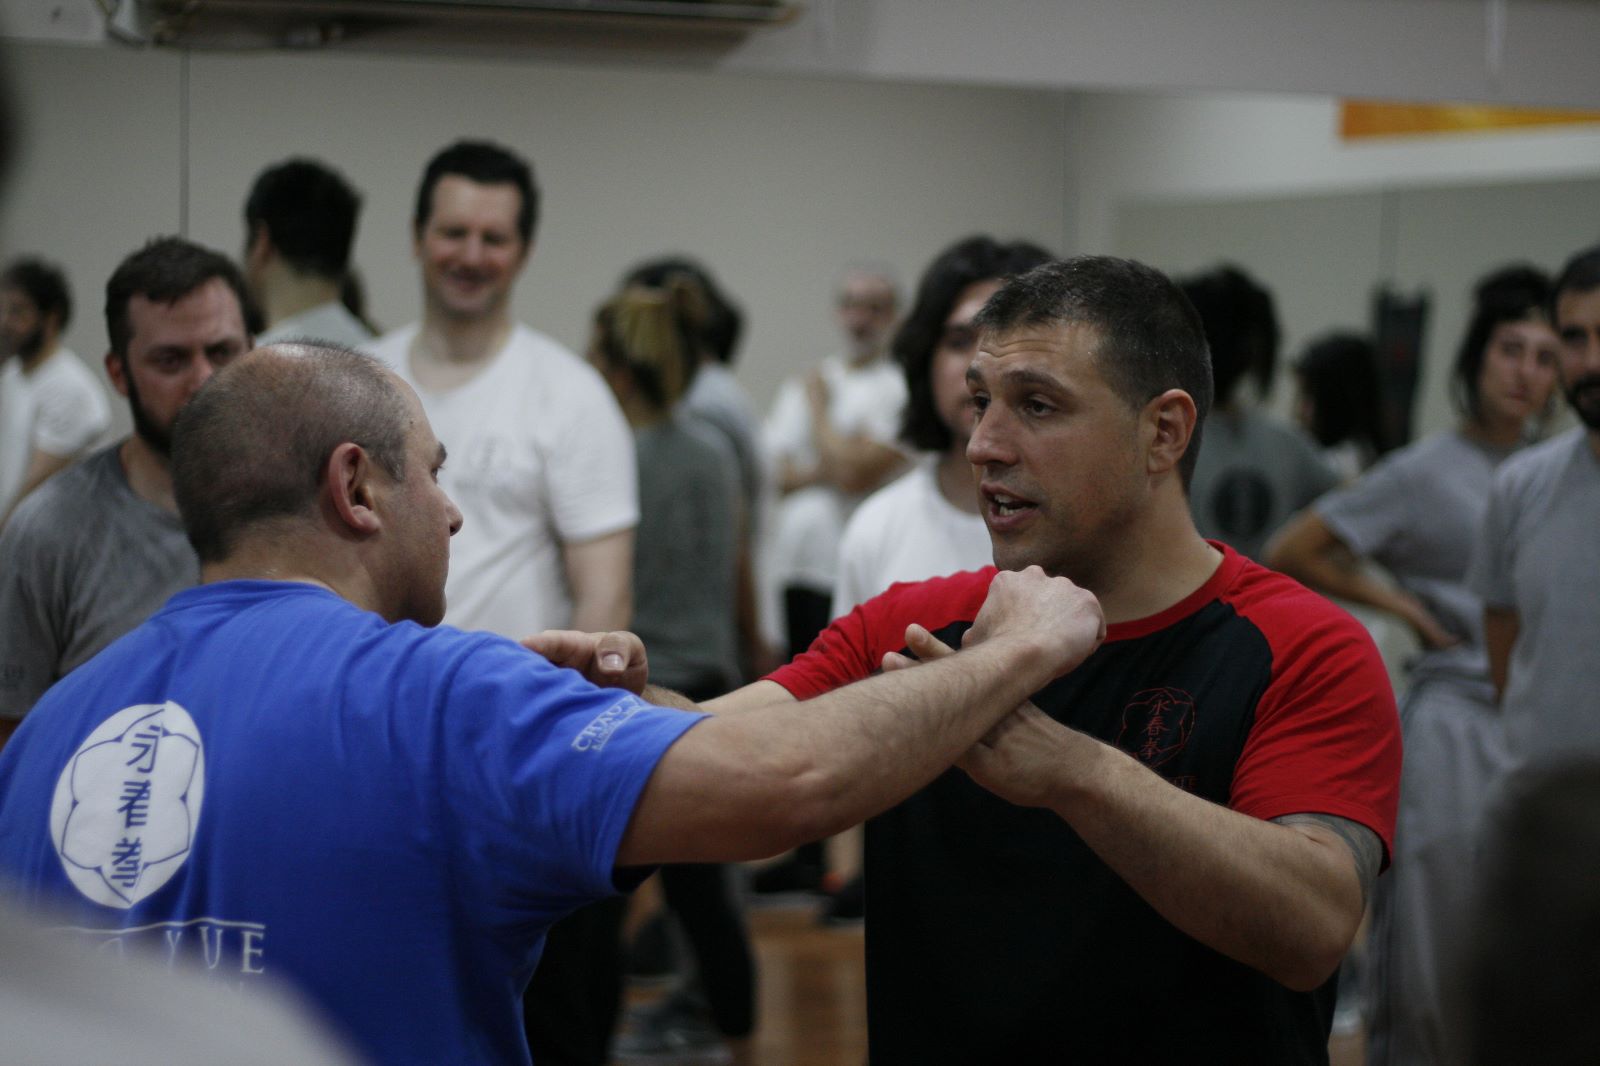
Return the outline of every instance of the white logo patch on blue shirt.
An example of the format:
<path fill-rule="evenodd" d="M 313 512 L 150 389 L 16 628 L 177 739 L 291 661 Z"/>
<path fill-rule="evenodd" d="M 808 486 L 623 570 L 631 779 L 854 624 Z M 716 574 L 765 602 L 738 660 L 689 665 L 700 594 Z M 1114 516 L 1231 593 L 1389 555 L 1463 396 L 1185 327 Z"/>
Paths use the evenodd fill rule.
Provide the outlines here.
<path fill-rule="evenodd" d="M 582 752 L 599 752 L 607 743 L 616 730 L 641 710 L 645 705 L 630 697 L 618 701 L 599 714 L 578 733 L 571 745 L 574 750 Z"/>
<path fill-rule="evenodd" d="M 134 705 L 115 713 L 90 734 L 63 769 L 57 781 L 50 812 L 50 835 L 66 874 L 77 889 L 92 902 L 125 910 L 160 889 L 187 861 L 199 821 L 204 790 L 204 753 L 200 734 L 188 712 L 170 700 L 163 704 Z"/>

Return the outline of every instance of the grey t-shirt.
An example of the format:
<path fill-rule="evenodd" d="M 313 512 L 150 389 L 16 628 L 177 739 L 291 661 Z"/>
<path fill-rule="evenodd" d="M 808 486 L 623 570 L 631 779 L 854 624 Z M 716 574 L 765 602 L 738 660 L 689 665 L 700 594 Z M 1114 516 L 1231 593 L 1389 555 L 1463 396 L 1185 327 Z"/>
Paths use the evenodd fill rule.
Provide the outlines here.
<path fill-rule="evenodd" d="M 1600 567 L 1594 550 L 1600 525 L 1600 466 L 1587 431 L 1580 427 L 1508 459 L 1497 472 L 1469 574 L 1469 584 L 1489 605 L 1514 609 L 1519 615 L 1519 631 L 1512 653 L 1503 709 L 1511 753 L 1524 763 L 1600 753 L 1600 632 Z"/>
<path fill-rule="evenodd" d="M 753 534 L 760 511 L 764 478 L 760 449 L 758 423 L 749 398 L 729 368 L 717 362 L 708 362 L 701 365 L 681 403 L 681 410 L 702 420 L 723 434 L 736 458 L 746 520 Z"/>
<path fill-rule="evenodd" d="M 641 519 L 636 534 L 633 628 L 648 648 L 651 680 L 678 689 L 732 687 L 737 681 L 735 587 L 739 490 L 734 456 L 717 431 L 691 417 L 681 416 L 636 431 Z"/>
<path fill-rule="evenodd" d="M 330 302 L 309 309 L 281 321 L 256 338 L 257 346 L 300 340 L 325 342 L 357 349 L 372 340 L 373 336 L 363 323 L 338 302 Z"/>
<path fill-rule="evenodd" d="M 1288 518 L 1337 485 L 1337 479 L 1307 435 L 1257 410 L 1247 409 L 1237 412 L 1216 412 L 1204 425 L 1201 447 L 1190 489 L 1191 508 L 1197 528 L 1205 537 L 1220 540 L 1253 559 L 1260 560 L 1267 540 Z"/>
<path fill-rule="evenodd" d="M 50 685 L 154 613 L 173 594 L 198 582 L 200 567 L 178 517 L 137 496 L 130 487 L 119 458 L 120 443 L 96 453 L 46 482 L 20 504 L 0 534 L 0 717 L 21 718 Z"/>
<path fill-rule="evenodd" d="M 1424 651 L 1412 665 L 1413 679 L 1451 675 L 1481 681 L 1487 677 L 1487 663 L 1482 644 L 1482 601 L 1465 583 L 1474 539 L 1486 509 L 1495 470 L 1510 451 L 1491 448 L 1453 431 L 1432 436 L 1387 456 L 1357 481 L 1321 497 L 1312 507 L 1329 529 L 1357 554 L 1381 564 L 1452 633 L 1462 638 L 1462 643 L 1448 649 Z"/>

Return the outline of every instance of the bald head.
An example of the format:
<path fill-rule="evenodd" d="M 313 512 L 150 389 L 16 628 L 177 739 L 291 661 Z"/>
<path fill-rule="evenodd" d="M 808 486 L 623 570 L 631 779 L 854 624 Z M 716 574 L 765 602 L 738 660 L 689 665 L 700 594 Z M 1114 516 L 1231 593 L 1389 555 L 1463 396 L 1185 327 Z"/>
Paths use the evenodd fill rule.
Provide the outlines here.
<path fill-rule="evenodd" d="M 407 435 L 414 412 L 399 380 L 376 359 L 344 348 L 307 344 L 283 344 L 257 349 L 217 373 L 182 410 L 172 432 L 172 473 L 176 500 L 190 540 L 203 564 L 225 561 L 244 536 L 263 523 L 315 515 L 329 456 L 341 443 L 354 442 L 394 480 L 404 478 Z"/>

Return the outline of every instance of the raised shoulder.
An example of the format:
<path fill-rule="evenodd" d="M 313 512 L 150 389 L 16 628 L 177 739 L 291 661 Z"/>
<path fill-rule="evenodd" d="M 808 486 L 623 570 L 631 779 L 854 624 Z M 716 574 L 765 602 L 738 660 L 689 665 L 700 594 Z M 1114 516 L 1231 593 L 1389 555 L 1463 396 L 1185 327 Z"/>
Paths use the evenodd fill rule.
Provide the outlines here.
<path fill-rule="evenodd" d="M 1222 596 L 1240 615 L 1254 622 L 1277 654 L 1282 655 L 1301 643 L 1350 640 L 1370 646 L 1371 641 L 1364 626 L 1346 611 L 1294 579 L 1244 558 L 1243 565 Z"/>
<path fill-rule="evenodd" d="M 953 623 L 973 621 L 982 607 L 996 571 L 993 566 L 921 581 L 895 584 L 832 622 L 809 648 L 768 677 L 802 700 L 867 677 L 879 670 L 884 653 L 903 649 L 905 628 L 914 622 L 936 632 Z"/>
<path fill-rule="evenodd" d="M 1506 459 L 1496 471 L 1493 490 L 1496 496 L 1524 504 L 1533 502 L 1552 487 L 1586 444 L 1586 430 L 1580 426 L 1547 441 L 1528 447 Z"/>

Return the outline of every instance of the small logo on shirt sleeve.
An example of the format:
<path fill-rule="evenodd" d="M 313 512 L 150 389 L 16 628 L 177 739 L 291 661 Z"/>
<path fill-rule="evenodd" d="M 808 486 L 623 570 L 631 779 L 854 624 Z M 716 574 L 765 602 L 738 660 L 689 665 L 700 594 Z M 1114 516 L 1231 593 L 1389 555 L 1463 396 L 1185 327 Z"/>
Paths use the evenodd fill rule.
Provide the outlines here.
<path fill-rule="evenodd" d="M 136 705 L 117 712 L 96 728 L 69 760 L 58 778 L 50 813 L 51 838 L 69 880 L 92 902 L 125 910 L 158 890 L 180 869 L 189 856 L 198 823 L 204 791 L 204 754 L 200 734 L 188 712 L 171 701 L 161 704 Z"/>
<path fill-rule="evenodd" d="M 644 705 L 637 700 L 626 698 L 612 705 L 598 715 L 576 735 L 571 746 L 574 750 L 582 752 L 598 752 L 603 749 L 617 729 L 638 713 Z"/>

